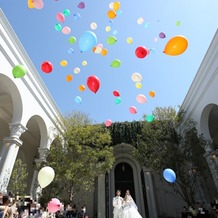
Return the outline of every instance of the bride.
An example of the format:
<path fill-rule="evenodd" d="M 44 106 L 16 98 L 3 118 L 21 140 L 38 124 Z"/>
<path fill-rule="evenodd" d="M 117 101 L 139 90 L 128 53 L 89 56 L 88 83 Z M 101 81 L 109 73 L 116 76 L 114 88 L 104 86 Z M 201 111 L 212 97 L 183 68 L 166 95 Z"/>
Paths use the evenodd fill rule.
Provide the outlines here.
<path fill-rule="evenodd" d="M 122 207 L 121 218 L 141 218 L 143 217 L 139 214 L 138 209 L 133 199 L 130 194 L 130 192 L 128 189 L 126 192 L 125 198 L 124 196 Z"/>

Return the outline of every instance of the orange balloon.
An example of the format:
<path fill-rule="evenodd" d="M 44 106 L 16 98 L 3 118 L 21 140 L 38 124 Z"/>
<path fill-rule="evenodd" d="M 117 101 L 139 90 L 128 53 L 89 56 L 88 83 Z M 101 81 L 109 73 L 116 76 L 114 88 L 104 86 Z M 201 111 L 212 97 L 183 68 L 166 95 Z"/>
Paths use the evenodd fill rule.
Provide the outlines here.
<path fill-rule="evenodd" d="M 155 93 L 152 89 L 149 93 L 149 94 L 151 97 L 155 97 Z"/>
<path fill-rule="evenodd" d="M 118 1 L 114 2 L 113 7 L 114 10 L 116 11 L 120 9 L 120 3 L 121 2 Z"/>
<path fill-rule="evenodd" d="M 94 53 L 97 48 L 95 45 L 92 49 L 92 50 Z"/>
<path fill-rule="evenodd" d="M 107 14 L 110 19 L 112 19 L 116 17 L 116 11 L 114 10 L 109 10 Z"/>
<path fill-rule="evenodd" d="M 79 91 L 84 91 L 85 90 L 85 86 L 83 85 L 81 85 L 78 87 Z"/>
<path fill-rule="evenodd" d="M 28 7 L 31 9 L 35 8 L 33 2 L 33 0 L 28 0 Z"/>
<path fill-rule="evenodd" d="M 167 43 L 163 52 L 164 53 L 168 55 L 175 56 L 182 54 L 187 49 L 188 45 L 188 40 L 183 36 L 176 36 L 172 38 L 167 42 Z"/>
<path fill-rule="evenodd" d="M 69 82 L 73 79 L 73 76 L 69 74 L 69 75 L 66 76 L 66 81 Z"/>
<path fill-rule="evenodd" d="M 105 48 L 103 48 L 101 54 L 102 56 L 106 56 L 108 52 L 109 51 Z"/>

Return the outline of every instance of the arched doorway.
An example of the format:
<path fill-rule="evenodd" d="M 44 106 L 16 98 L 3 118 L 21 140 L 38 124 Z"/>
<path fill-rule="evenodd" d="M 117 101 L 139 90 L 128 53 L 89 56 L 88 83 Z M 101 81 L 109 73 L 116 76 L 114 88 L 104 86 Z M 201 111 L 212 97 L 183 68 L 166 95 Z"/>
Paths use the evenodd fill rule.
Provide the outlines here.
<path fill-rule="evenodd" d="M 135 199 L 135 192 L 134 181 L 133 170 L 131 166 L 127 163 L 126 162 L 122 162 L 116 165 L 114 172 L 115 176 L 115 190 L 120 189 L 122 194 L 120 195 L 124 196 L 126 191 L 126 190 L 130 190 L 131 196 L 132 194 L 133 199 Z"/>

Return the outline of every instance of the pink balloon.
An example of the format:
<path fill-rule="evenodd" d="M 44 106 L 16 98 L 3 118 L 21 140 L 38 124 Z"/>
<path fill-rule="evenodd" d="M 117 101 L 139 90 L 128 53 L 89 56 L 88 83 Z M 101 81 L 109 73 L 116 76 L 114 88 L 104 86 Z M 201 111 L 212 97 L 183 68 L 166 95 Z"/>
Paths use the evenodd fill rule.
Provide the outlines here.
<path fill-rule="evenodd" d="M 60 205 L 60 200 L 56 198 L 51 198 L 53 199 L 49 202 L 53 202 L 53 203 L 58 205 L 59 203 Z"/>
<path fill-rule="evenodd" d="M 107 119 L 105 123 L 106 127 L 108 127 L 112 125 L 112 122 L 109 118 L 108 121 Z"/>
<path fill-rule="evenodd" d="M 85 7 L 85 3 L 84 2 L 80 2 L 77 7 L 81 9 L 84 9 Z"/>
<path fill-rule="evenodd" d="M 132 114 L 136 114 L 137 112 L 137 108 L 134 106 L 132 106 L 129 108 L 129 112 Z"/>
<path fill-rule="evenodd" d="M 63 23 L 65 21 L 65 17 L 62 13 L 58 12 L 60 13 L 57 13 L 56 18 L 57 20 Z"/>
<path fill-rule="evenodd" d="M 137 95 L 136 99 L 138 103 L 143 104 L 147 102 L 147 101 L 146 97 L 142 94 L 138 94 L 140 95 Z"/>
<path fill-rule="evenodd" d="M 66 26 L 62 28 L 62 33 L 67 34 L 69 34 L 71 31 L 70 27 Z"/>
<path fill-rule="evenodd" d="M 33 0 L 33 4 L 36 9 L 42 9 L 44 6 L 44 4 L 42 0 Z"/>
<path fill-rule="evenodd" d="M 60 211 L 61 206 L 60 202 L 59 204 L 54 203 L 51 201 L 49 202 L 47 207 L 49 212 L 54 213 L 58 211 L 59 209 Z"/>

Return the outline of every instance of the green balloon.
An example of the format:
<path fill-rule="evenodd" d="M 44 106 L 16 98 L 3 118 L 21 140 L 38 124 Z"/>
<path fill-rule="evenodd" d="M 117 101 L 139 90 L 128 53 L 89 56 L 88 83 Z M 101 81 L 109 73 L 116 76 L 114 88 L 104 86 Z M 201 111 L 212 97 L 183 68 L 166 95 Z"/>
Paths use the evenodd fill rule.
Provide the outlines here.
<path fill-rule="evenodd" d="M 60 24 L 56 24 L 55 26 L 55 30 L 60 31 L 62 30 L 62 26 Z"/>
<path fill-rule="evenodd" d="M 180 26 L 181 24 L 180 20 L 179 22 L 178 20 L 176 23 L 177 26 Z"/>
<path fill-rule="evenodd" d="M 152 122 L 154 119 L 154 115 L 149 115 L 147 116 L 146 117 L 146 121 L 148 122 Z"/>
<path fill-rule="evenodd" d="M 116 59 L 113 61 L 112 62 L 110 66 L 114 68 L 116 68 L 120 67 L 121 63 L 121 61 L 117 59 Z"/>
<path fill-rule="evenodd" d="M 117 38 L 113 36 L 109 36 L 107 39 L 107 43 L 111 45 L 116 43 L 117 42 Z"/>
<path fill-rule="evenodd" d="M 116 105 L 117 104 L 120 104 L 121 102 L 121 98 L 119 97 L 118 96 L 115 100 Z"/>
<path fill-rule="evenodd" d="M 15 79 L 16 78 L 20 78 L 24 76 L 27 72 L 26 68 L 22 65 L 17 65 L 13 68 L 12 73 Z"/>
<path fill-rule="evenodd" d="M 69 16 L 70 14 L 70 10 L 69 9 L 65 9 L 63 13 L 65 16 Z"/>
<path fill-rule="evenodd" d="M 68 40 L 68 41 L 70 44 L 74 44 L 76 42 L 76 38 L 73 36 L 71 36 Z"/>

